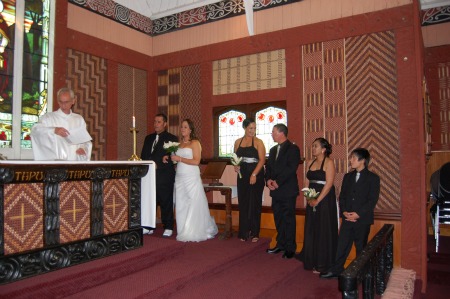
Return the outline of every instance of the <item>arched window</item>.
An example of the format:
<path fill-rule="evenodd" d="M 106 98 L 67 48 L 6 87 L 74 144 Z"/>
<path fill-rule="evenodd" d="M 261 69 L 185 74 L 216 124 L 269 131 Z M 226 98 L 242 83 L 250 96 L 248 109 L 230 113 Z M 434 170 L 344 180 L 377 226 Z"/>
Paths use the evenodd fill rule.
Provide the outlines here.
<path fill-rule="evenodd" d="M 30 135 L 31 127 L 38 121 L 39 117 L 47 112 L 47 107 L 51 107 L 48 97 L 52 88 L 52 59 L 53 51 L 52 44 L 54 28 L 54 21 L 55 1 L 45 0 L 18 0 L 0 1 L 0 152 L 10 159 L 28 159 L 32 157 Z"/>
<path fill-rule="evenodd" d="M 284 101 L 276 102 L 261 103 L 242 105 L 237 105 L 230 107 L 217 107 L 214 109 L 215 155 L 220 158 L 229 157 L 234 151 L 234 144 L 236 140 L 244 135 L 244 130 L 242 127 L 242 123 L 245 118 L 250 117 L 255 119 L 257 130 L 256 134 L 258 138 L 262 139 L 266 148 L 266 155 L 268 155 L 270 149 L 274 144 L 271 134 L 274 125 L 280 123 L 287 124 L 287 118 L 286 105 Z"/>
<path fill-rule="evenodd" d="M 219 157 L 229 157 L 234 151 L 234 144 L 235 140 L 244 134 L 244 130 L 242 127 L 242 121 L 246 118 L 246 114 L 236 110 L 232 110 L 221 114 L 218 117 L 219 139 Z"/>
<path fill-rule="evenodd" d="M 256 134 L 258 138 L 262 139 L 266 149 L 266 155 L 268 155 L 270 148 L 274 146 L 275 142 L 273 141 L 271 133 L 274 125 L 281 123 L 287 125 L 287 110 L 283 109 L 271 106 L 256 112 L 256 119 L 255 117 L 256 125 Z"/>

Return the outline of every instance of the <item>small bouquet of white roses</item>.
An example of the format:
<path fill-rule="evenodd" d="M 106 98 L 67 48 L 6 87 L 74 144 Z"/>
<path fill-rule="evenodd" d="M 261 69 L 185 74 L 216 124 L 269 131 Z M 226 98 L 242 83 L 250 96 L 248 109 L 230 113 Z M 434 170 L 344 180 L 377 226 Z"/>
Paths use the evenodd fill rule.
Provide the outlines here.
<path fill-rule="evenodd" d="M 169 141 L 164 143 L 163 147 L 168 154 L 173 155 L 178 149 L 180 144 L 179 142 L 175 142 Z M 174 164 L 178 163 L 175 161 L 173 161 Z"/>
<path fill-rule="evenodd" d="M 303 193 L 303 194 L 308 202 L 312 200 L 313 200 L 317 199 L 320 193 L 321 192 L 317 192 L 314 188 L 304 188 L 301 190 Z M 316 211 L 315 207 L 314 205 L 313 209 L 314 213 Z"/>
<path fill-rule="evenodd" d="M 237 166 L 239 166 L 242 160 L 242 157 L 238 157 L 234 152 L 231 157 L 231 161 L 232 165 Z M 237 173 L 239 174 L 239 178 L 243 179 L 242 178 L 242 175 L 240 171 Z"/>

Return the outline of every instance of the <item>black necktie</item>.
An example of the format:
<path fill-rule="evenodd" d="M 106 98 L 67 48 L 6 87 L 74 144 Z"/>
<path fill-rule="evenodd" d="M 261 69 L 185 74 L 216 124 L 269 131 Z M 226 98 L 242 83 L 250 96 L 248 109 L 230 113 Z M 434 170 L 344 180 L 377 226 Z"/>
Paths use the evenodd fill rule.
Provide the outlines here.
<path fill-rule="evenodd" d="M 152 148 L 151 152 L 152 154 L 154 150 L 159 138 L 159 135 L 156 135 L 154 142 L 152 146 Z"/>

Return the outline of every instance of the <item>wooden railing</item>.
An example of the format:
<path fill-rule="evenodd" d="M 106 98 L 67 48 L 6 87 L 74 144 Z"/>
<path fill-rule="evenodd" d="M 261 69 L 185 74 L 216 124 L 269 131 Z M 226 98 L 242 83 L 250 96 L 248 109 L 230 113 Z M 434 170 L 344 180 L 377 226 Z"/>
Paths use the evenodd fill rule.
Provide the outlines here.
<path fill-rule="evenodd" d="M 374 288 L 379 296 L 384 293 L 389 277 L 393 267 L 393 235 L 394 225 L 390 224 L 385 224 L 367 245 L 362 252 L 339 276 L 339 287 L 342 292 L 342 298 L 358 299 L 358 285 L 362 282 L 363 298 L 368 299 L 374 298 Z"/>

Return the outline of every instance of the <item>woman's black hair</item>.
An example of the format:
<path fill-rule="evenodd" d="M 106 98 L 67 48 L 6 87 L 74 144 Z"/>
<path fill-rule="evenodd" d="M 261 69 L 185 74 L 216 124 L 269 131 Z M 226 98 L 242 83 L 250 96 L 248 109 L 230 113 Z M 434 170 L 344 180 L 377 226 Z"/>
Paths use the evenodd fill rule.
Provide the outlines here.
<path fill-rule="evenodd" d="M 319 137 L 314 140 L 314 142 L 317 141 L 320 143 L 321 147 L 325 149 L 325 156 L 328 157 L 331 155 L 332 151 L 332 146 L 325 138 Z"/>
<path fill-rule="evenodd" d="M 245 130 L 251 123 L 255 123 L 255 120 L 252 118 L 247 118 L 243 121 L 242 126 Z"/>

